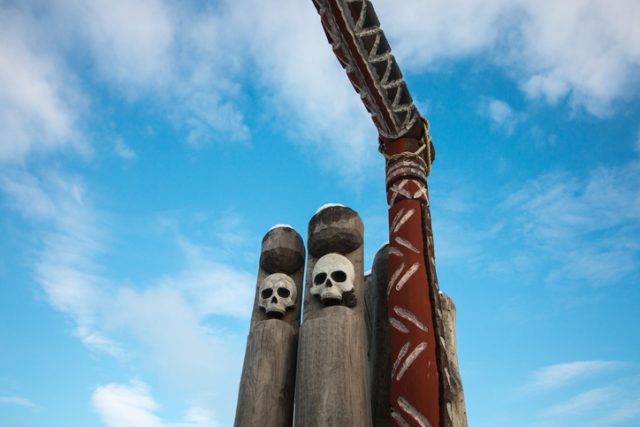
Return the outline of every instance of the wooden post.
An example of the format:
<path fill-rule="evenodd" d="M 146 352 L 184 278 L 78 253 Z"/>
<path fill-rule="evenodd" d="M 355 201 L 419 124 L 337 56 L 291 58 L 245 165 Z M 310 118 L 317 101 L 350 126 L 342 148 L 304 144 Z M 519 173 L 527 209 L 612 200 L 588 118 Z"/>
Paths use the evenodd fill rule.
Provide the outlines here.
<path fill-rule="evenodd" d="M 435 154 L 428 131 L 428 123 L 419 113 L 409 92 L 370 0 L 313 0 L 331 47 L 374 122 L 379 134 L 379 149 L 386 158 L 386 178 L 390 231 L 388 304 L 392 361 L 390 402 L 392 423 L 397 426 L 452 426 L 452 420 L 447 414 L 451 402 L 446 390 L 448 386 L 443 369 L 450 367 L 446 350 L 441 342 L 443 323 L 436 279 L 427 179 Z"/>
<path fill-rule="evenodd" d="M 406 426 L 434 427 L 441 426 L 444 400 L 441 395 L 439 344 L 436 317 L 437 283 L 434 279 L 435 266 L 430 260 L 434 254 L 428 249 L 432 239 L 426 229 L 425 216 L 428 212 L 429 200 L 426 181 L 431 163 L 415 153 L 427 151 L 430 160 L 432 148 L 428 139 L 424 141 L 406 138 L 383 143 L 381 149 L 387 158 L 386 167 L 387 198 L 389 205 L 389 217 L 390 243 L 388 268 L 390 277 L 387 290 L 389 321 L 392 328 L 390 335 L 392 364 L 390 393 L 391 415 L 395 425 Z"/>
<path fill-rule="evenodd" d="M 297 345 L 302 296 L 302 280 L 305 251 L 302 239 L 296 231 L 287 227 L 279 227 L 271 230 L 263 237 L 259 269 L 251 323 L 240 386 L 235 421 L 235 427 L 274 426 L 291 426 L 293 419 L 294 393 Z"/>
<path fill-rule="evenodd" d="M 367 427 L 371 425 L 371 420 L 367 387 L 366 341 L 364 315 L 363 223 L 357 213 L 349 208 L 338 206 L 331 206 L 316 213 L 309 223 L 308 248 L 309 256 L 307 266 L 304 306 L 304 320 L 301 327 L 296 382 L 296 406 L 295 425 L 301 427 Z"/>
<path fill-rule="evenodd" d="M 458 363 L 458 359 L 456 345 L 456 308 L 452 299 L 441 291 L 439 294 L 439 308 L 441 312 L 441 318 L 442 326 L 440 330 L 442 334 L 439 338 L 441 341 L 441 347 L 444 354 L 441 361 L 443 380 L 443 397 L 445 401 L 446 410 L 445 419 L 445 426 L 450 427 L 467 427 L 467 421 L 466 408 L 462 383 Z"/>
<path fill-rule="evenodd" d="M 371 272 L 366 281 L 365 292 L 368 346 L 369 374 L 369 390 L 371 403 L 373 424 L 374 427 L 387 427 L 391 425 L 389 400 L 391 367 L 389 327 L 387 300 L 388 268 L 389 245 L 385 244 L 377 253 L 374 260 Z"/>
<path fill-rule="evenodd" d="M 433 315 L 436 330 L 438 370 L 439 372 L 441 393 L 440 400 L 441 425 L 445 427 L 467 427 L 467 418 L 463 387 L 459 370 L 456 345 L 455 322 L 455 305 L 452 299 L 440 291 L 435 263 L 435 249 L 430 209 L 427 196 L 427 203 L 423 204 L 422 209 L 423 233 L 425 237 L 425 256 L 428 273 L 428 286 L 434 306 Z M 425 191 L 427 186 L 425 181 Z"/>

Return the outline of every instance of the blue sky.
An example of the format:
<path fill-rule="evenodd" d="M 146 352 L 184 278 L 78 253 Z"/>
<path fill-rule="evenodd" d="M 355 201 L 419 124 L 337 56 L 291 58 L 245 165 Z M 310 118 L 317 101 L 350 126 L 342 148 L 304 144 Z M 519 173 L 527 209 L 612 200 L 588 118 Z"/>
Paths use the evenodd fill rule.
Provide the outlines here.
<path fill-rule="evenodd" d="M 334 201 L 355 208 L 364 219 L 366 265 L 387 238 L 383 160 L 377 152 L 374 127 L 330 50 L 310 0 L 130 1 L 32 0 L 0 3 L 0 235 L 0 415 L 0 426 L 210 427 L 232 425 L 262 236 L 275 223 L 289 223 L 305 237 L 307 222 L 319 206 Z M 636 426 L 640 424 L 640 77 L 640 5 L 637 1 L 413 0 L 377 0 L 374 4 L 417 104 L 430 121 L 438 156 L 429 180 L 440 287 L 455 299 L 458 311 L 458 352 L 471 426 Z"/>

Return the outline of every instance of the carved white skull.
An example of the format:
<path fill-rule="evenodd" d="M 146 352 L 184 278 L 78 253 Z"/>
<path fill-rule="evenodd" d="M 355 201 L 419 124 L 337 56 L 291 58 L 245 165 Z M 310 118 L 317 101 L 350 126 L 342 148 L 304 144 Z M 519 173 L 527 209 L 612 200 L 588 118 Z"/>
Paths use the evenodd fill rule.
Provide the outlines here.
<path fill-rule="evenodd" d="M 268 317 L 276 317 L 280 318 L 285 315 L 286 310 L 294 307 L 297 295 L 296 286 L 292 278 L 282 273 L 276 273 L 270 275 L 263 279 L 259 289 L 259 307 L 264 309 Z"/>
<path fill-rule="evenodd" d="M 349 259 L 337 253 L 330 253 L 320 258 L 314 267 L 313 272 L 313 284 L 310 291 L 311 295 L 319 295 L 325 304 L 329 303 L 342 301 L 344 293 L 352 291 L 354 287 L 355 270 Z"/>

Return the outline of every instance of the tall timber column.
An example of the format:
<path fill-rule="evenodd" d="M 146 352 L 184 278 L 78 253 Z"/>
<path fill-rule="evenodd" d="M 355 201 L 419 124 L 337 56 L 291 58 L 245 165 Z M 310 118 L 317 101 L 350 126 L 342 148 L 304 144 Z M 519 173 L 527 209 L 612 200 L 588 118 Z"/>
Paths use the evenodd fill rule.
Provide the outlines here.
<path fill-rule="evenodd" d="M 296 384 L 296 406 L 295 425 L 301 427 L 371 427 L 371 419 L 367 389 L 367 367 L 364 310 L 363 224 L 357 212 L 342 206 L 332 206 L 318 211 L 309 222 L 307 271 L 304 304 L 304 320 L 300 330 Z"/>
<path fill-rule="evenodd" d="M 430 238 L 430 217 L 427 231 L 425 221 L 429 206 L 429 198 L 426 183 L 432 150 L 425 128 L 425 138 L 421 140 L 405 138 L 381 142 L 381 150 L 386 158 L 386 182 L 390 233 L 388 267 L 389 280 L 387 289 L 389 322 L 391 329 L 391 377 L 390 392 L 391 418 L 397 426 L 441 426 L 441 397 L 438 350 L 440 343 L 436 329 L 437 290 L 430 259 L 433 253 Z M 426 151 L 427 159 L 421 154 Z"/>
<path fill-rule="evenodd" d="M 389 400 L 391 374 L 389 324 L 387 298 L 389 245 L 385 244 L 378 251 L 374 259 L 370 275 L 366 277 L 365 295 L 367 315 L 369 374 L 369 388 L 372 411 L 373 427 L 387 427 L 391 425 L 389 405 Z"/>
<path fill-rule="evenodd" d="M 257 284 L 249 335 L 240 385 L 235 422 L 235 427 L 274 426 L 291 426 L 293 422 L 294 393 L 298 334 L 301 311 L 300 307 L 305 250 L 301 236 L 291 228 L 284 226 L 272 229 L 263 237 Z"/>

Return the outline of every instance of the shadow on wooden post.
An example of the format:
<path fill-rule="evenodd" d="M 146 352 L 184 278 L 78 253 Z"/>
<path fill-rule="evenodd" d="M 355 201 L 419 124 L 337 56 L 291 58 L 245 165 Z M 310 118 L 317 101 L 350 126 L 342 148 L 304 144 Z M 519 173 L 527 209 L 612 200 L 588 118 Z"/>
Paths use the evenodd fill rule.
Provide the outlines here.
<path fill-rule="evenodd" d="M 366 277 L 365 294 L 368 343 L 369 381 L 369 390 L 371 402 L 373 427 L 387 427 L 391 425 L 390 414 L 390 400 L 391 366 L 388 308 L 386 291 L 388 284 L 388 267 L 389 245 L 385 244 L 377 253 L 374 259 L 371 274 Z"/>

